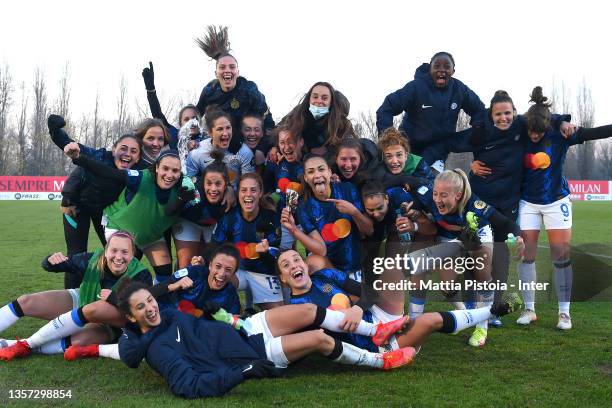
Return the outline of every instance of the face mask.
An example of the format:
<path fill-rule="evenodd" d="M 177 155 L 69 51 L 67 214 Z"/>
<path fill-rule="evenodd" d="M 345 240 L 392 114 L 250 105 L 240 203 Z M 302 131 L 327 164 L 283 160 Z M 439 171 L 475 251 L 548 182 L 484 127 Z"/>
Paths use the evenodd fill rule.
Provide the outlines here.
<path fill-rule="evenodd" d="M 321 107 L 313 105 L 310 105 L 309 110 L 315 119 L 318 119 L 328 114 L 329 112 L 329 107 Z"/>

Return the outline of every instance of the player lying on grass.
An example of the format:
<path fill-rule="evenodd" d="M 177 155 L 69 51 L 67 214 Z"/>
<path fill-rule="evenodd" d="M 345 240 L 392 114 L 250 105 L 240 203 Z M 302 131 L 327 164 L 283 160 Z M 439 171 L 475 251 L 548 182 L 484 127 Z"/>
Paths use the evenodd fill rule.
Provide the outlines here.
<path fill-rule="evenodd" d="M 316 352 L 340 363 L 390 369 L 411 363 L 415 350 L 410 347 L 383 354 L 369 352 L 333 338 L 320 329 L 305 331 L 300 330 L 318 326 L 336 331 L 344 317 L 342 313 L 321 308 L 314 305 L 288 305 L 261 312 L 243 321 L 251 329 L 249 334 L 244 330 L 237 331 L 230 324 L 207 320 L 220 311 L 218 305 L 209 302 L 204 311 L 205 320 L 173 310 L 160 311 L 156 300 L 146 286 L 139 282 L 131 282 L 121 286 L 118 305 L 135 327 L 127 327 L 119 341 L 119 353 L 122 360 L 130 367 L 136 368 L 143 359 L 167 381 L 172 393 L 188 398 L 222 395 L 247 379 L 277 376 L 290 363 Z M 362 322 L 356 327 L 356 332 L 372 336 L 377 343 L 383 343 L 404 324 L 404 319 L 387 324 L 375 326 L 370 323 Z"/>
<path fill-rule="evenodd" d="M 72 343 L 76 344 L 107 343 L 111 342 L 119 336 L 106 323 L 114 327 L 122 327 L 125 319 L 115 306 L 117 301 L 116 288 L 120 280 L 125 277 L 151 284 L 152 278 L 147 268 L 134 257 L 135 247 L 133 237 L 125 231 L 118 231 L 110 236 L 104 251 L 98 250 L 93 253 L 82 253 L 67 257 L 60 253 L 53 254 L 43 261 L 43 269 L 52 272 L 65 272 L 79 275 L 83 279 L 79 289 L 46 291 L 33 294 L 23 295 L 0 309 L 0 334 L 24 316 L 35 317 L 50 321 L 30 337 L 22 341 L 0 340 L 0 359 L 10 360 L 16 357 L 24 357 L 34 352 L 49 354 L 61 353 Z"/>
<path fill-rule="evenodd" d="M 360 287 L 358 283 L 348 278 L 341 272 L 335 269 L 312 270 L 310 274 L 305 261 L 297 251 L 288 250 L 280 254 L 278 261 L 281 281 L 291 288 L 291 304 L 309 304 L 313 303 L 320 307 L 330 307 L 335 296 L 360 295 Z M 411 346 L 419 348 L 432 332 L 455 333 L 487 320 L 493 314 L 505 315 L 520 307 L 520 299 L 515 295 L 506 303 L 496 303 L 491 307 L 486 307 L 468 310 L 457 310 L 446 312 L 426 313 L 410 321 L 402 332 L 391 337 L 388 342 L 392 349 Z M 344 305 L 347 309 L 342 310 L 346 317 L 341 328 L 349 328 L 363 320 L 375 323 L 384 322 L 395 317 L 384 310 L 376 304 L 365 311 L 356 305 L 351 307 L 347 297 Z M 380 346 L 367 337 L 362 336 L 359 332 L 355 331 L 347 335 L 341 335 L 350 343 L 370 351 L 378 351 Z"/>

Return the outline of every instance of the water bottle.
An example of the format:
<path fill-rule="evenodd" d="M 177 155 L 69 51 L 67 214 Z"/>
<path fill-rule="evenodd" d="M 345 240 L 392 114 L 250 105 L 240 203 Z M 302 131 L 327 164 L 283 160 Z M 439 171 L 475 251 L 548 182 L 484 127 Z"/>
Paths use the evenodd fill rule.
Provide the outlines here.
<path fill-rule="evenodd" d="M 410 243 L 411 241 L 411 237 L 409 232 L 401 233 L 398 230 L 398 236 L 401 243 L 405 245 Z M 397 215 L 396 219 L 399 217 L 403 216 L 401 208 L 397 208 L 399 209 L 396 209 L 396 215 Z"/>

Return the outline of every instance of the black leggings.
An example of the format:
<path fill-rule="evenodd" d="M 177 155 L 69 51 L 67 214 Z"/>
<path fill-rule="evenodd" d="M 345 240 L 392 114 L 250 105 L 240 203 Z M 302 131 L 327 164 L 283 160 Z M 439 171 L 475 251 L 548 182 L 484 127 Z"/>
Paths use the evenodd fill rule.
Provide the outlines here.
<path fill-rule="evenodd" d="M 64 213 L 62 217 L 63 222 L 65 239 L 68 257 L 81 252 L 87 252 L 89 231 L 91 221 L 103 247 L 106 243 L 103 226 L 101 224 L 102 211 L 91 210 L 86 207 L 79 207 L 77 215 L 71 218 L 76 222 L 76 226 L 72 226 L 69 222 L 67 217 Z M 81 283 L 81 279 L 77 274 L 65 273 L 64 278 L 64 283 L 65 289 L 78 288 Z"/>
<path fill-rule="evenodd" d="M 497 229 L 493 227 L 494 245 L 492 263 L 492 282 L 500 284 L 507 283 L 509 273 L 510 253 L 508 246 L 505 242 L 509 233 L 513 232 L 499 227 Z M 498 209 L 499 212 L 508 218 L 516 222 L 518 215 L 518 205 L 513 208 L 505 209 Z M 494 299 L 497 302 L 501 301 L 504 291 L 496 289 Z"/>

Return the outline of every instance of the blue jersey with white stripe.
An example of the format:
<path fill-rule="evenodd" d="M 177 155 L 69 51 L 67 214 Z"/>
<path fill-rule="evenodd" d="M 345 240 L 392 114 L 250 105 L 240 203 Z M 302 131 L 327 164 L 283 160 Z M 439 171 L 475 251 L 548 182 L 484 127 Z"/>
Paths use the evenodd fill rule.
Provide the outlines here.
<path fill-rule="evenodd" d="M 350 296 L 341 288 L 345 285 L 347 279 L 346 275 L 340 271 L 333 269 L 323 269 L 314 273 L 310 276 L 312 283 L 310 290 L 308 292 L 298 295 L 291 295 L 290 304 L 304 304 L 309 303 L 326 308 L 330 306 L 333 296 L 340 293 Z M 370 337 L 359 335 L 352 333 L 344 333 L 328 332 L 332 336 L 366 350 L 378 352 L 378 347 L 374 345 Z M 372 323 L 372 316 L 370 311 L 364 311 L 362 319 Z"/>
<path fill-rule="evenodd" d="M 548 129 L 542 138 L 537 144 L 528 139 L 523 160 L 524 171 L 522 189 L 522 199 L 528 202 L 541 205 L 548 204 L 562 199 L 570 194 L 568 183 L 563 174 L 563 168 L 568 148 L 573 145 L 582 143 L 577 138 L 575 133 L 567 140 L 558 130 Z"/>
<path fill-rule="evenodd" d="M 210 301 L 217 303 L 223 308 L 232 314 L 236 314 L 240 313 L 240 302 L 238 294 L 235 287 L 229 282 L 221 290 L 215 290 L 211 289 L 208 283 L 208 278 L 210 272 L 208 266 L 202 265 L 194 265 L 175 271 L 170 280 L 171 283 L 177 282 L 184 277 L 188 277 L 194 282 L 191 288 L 177 292 L 177 297 L 179 301 L 184 300 L 191 302 L 197 308 L 201 310 L 205 302 Z"/>
<path fill-rule="evenodd" d="M 271 247 L 278 247 L 280 243 L 281 232 L 280 223 L 280 216 L 274 211 L 260 208 L 257 216 L 254 220 L 250 222 L 243 218 L 240 207 L 239 206 L 224 215 L 218 223 L 212 238 L 213 241 L 219 243 L 230 242 L 234 243 L 240 253 L 240 263 L 239 268 L 248 271 L 270 275 L 276 275 L 275 258 L 268 253 L 256 253 L 254 250 L 254 245 L 266 239 Z"/>
<path fill-rule="evenodd" d="M 358 228 L 350 215 L 340 213 L 333 202 L 320 201 L 313 196 L 306 200 L 300 200 L 297 213 L 300 224 L 306 234 L 316 230 L 320 233 L 324 240 L 327 250 L 327 256 L 336 268 L 348 273 L 359 270 L 361 266 L 361 245 Z M 331 198 L 345 200 L 353 204 L 362 214 L 364 210 L 356 187 L 350 183 L 331 183 Z M 350 232 L 343 238 L 336 235 L 334 231 L 334 223 L 340 219 L 344 219 L 350 222 Z"/>

